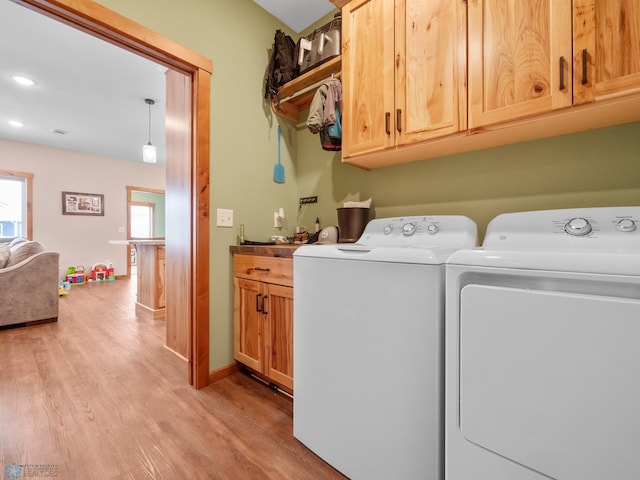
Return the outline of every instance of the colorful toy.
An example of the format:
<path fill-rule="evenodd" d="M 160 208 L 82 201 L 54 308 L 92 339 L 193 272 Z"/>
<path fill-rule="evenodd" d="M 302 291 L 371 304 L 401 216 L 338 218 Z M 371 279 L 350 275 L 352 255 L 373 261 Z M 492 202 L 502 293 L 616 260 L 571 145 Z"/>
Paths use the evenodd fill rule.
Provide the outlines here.
<path fill-rule="evenodd" d="M 86 281 L 85 275 L 85 271 L 84 266 L 78 266 L 74 267 L 70 267 L 67 269 L 66 280 L 71 284 L 82 284 Z"/>
<path fill-rule="evenodd" d="M 115 280 L 115 276 L 114 267 L 112 263 L 107 263 L 107 277 L 109 281 L 113 281 Z"/>
<path fill-rule="evenodd" d="M 60 297 L 61 296 L 68 295 L 70 291 L 70 283 L 66 281 L 59 281 L 58 292 Z"/>
<path fill-rule="evenodd" d="M 91 272 L 90 280 L 95 281 L 104 281 L 108 279 L 107 269 L 107 265 L 102 263 L 93 264 Z"/>
<path fill-rule="evenodd" d="M 97 263 L 92 266 L 91 275 L 90 273 L 89 281 L 111 281 L 115 280 L 115 277 L 113 265 L 110 263 Z"/>

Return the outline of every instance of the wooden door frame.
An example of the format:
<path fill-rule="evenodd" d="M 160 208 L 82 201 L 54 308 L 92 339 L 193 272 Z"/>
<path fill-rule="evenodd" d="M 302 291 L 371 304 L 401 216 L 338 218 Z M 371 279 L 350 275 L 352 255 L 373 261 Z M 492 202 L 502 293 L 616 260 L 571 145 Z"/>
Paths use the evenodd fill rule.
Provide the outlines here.
<path fill-rule="evenodd" d="M 89 0 L 12 0 L 17 3 L 128 50 L 188 75 L 191 79 L 192 121 L 191 141 L 192 149 L 191 162 L 190 211 L 191 225 L 190 280 L 189 291 L 192 308 L 189 322 L 189 383 L 198 389 L 207 386 L 209 379 L 209 248 L 210 242 L 209 223 L 210 127 L 210 79 L 213 69 L 212 61 L 111 10 Z"/>

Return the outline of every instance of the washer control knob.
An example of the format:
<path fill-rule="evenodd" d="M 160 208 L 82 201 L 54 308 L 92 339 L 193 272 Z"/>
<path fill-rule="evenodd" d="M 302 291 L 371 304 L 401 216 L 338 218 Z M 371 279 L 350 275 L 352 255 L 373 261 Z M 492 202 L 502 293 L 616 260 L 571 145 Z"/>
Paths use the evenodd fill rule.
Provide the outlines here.
<path fill-rule="evenodd" d="M 622 232 L 631 232 L 635 230 L 636 230 L 636 225 L 634 221 L 630 219 L 622 219 L 618 221 L 617 225 L 617 229 Z"/>
<path fill-rule="evenodd" d="M 427 228 L 428 233 L 433 234 L 437 233 L 439 229 L 438 225 L 434 224 L 430 224 Z"/>
<path fill-rule="evenodd" d="M 407 223 L 403 225 L 402 229 L 403 235 L 408 236 L 409 236 L 413 235 L 416 231 L 416 225 L 412 223 Z"/>
<path fill-rule="evenodd" d="M 383 233 L 386 235 L 388 235 L 392 233 L 393 231 L 393 227 L 390 225 L 386 225 L 383 229 Z"/>
<path fill-rule="evenodd" d="M 575 236 L 583 236 L 588 234 L 592 231 L 592 227 L 588 220 L 578 217 L 570 220 L 565 226 L 565 231 L 569 234 Z"/>

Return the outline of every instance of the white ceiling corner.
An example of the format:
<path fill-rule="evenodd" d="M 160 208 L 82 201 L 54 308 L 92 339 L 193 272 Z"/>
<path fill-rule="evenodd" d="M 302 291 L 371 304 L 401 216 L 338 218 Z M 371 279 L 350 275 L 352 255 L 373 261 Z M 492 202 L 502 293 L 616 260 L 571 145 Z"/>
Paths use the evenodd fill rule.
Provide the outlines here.
<path fill-rule="evenodd" d="M 299 33 L 332 11 L 336 8 L 329 0 L 253 0 L 258 4 L 297 33 Z"/>

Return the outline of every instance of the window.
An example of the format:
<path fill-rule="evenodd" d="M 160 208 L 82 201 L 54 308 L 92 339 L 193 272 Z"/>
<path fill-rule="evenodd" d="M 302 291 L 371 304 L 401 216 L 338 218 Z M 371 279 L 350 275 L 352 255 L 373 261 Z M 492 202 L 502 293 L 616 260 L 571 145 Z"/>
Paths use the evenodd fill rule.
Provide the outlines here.
<path fill-rule="evenodd" d="M 154 229 L 153 223 L 154 213 L 153 204 L 135 203 L 132 202 L 130 215 L 131 221 L 131 238 L 152 238 Z"/>
<path fill-rule="evenodd" d="M 29 173 L 4 170 L 0 170 L 0 238 L 25 237 L 29 239 L 33 238 L 32 208 L 33 174 Z"/>

